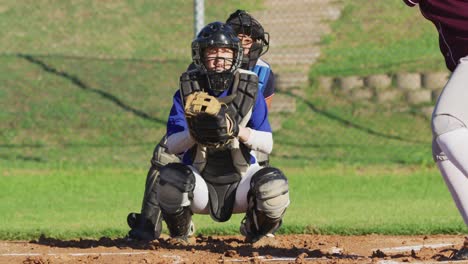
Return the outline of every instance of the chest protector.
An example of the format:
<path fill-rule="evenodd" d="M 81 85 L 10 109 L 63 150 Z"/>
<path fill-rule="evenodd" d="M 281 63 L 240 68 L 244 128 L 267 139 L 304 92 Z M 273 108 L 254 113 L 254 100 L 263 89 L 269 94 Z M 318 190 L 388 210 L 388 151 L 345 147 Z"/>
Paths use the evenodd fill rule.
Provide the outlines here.
<path fill-rule="evenodd" d="M 250 149 L 236 139 L 234 139 L 229 146 L 222 148 L 214 148 L 201 146 L 197 144 L 189 151 L 193 161 L 193 165 L 200 173 L 206 182 L 209 190 L 210 212 L 211 217 L 216 221 L 223 222 L 229 220 L 232 214 L 235 200 L 236 191 L 239 183 L 250 165 Z M 252 72 L 240 69 L 234 73 L 233 83 L 231 89 L 231 94 L 218 100 L 226 104 L 230 115 L 234 118 L 240 126 L 245 127 L 250 119 L 256 99 L 258 91 L 258 77 Z M 185 98 L 190 94 L 199 91 L 203 91 L 202 87 L 207 87 L 208 84 L 205 76 L 200 74 L 197 69 L 183 74 L 180 79 L 180 89 L 182 100 L 185 105 Z"/>

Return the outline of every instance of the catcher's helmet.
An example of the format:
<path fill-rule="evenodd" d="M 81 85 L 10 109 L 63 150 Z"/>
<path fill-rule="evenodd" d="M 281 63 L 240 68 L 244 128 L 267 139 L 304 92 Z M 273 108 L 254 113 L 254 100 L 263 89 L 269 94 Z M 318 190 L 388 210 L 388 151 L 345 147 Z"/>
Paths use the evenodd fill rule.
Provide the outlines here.
<path fill-rule="evenodd" d="M 251 37 L 254 41 L 247 56 L 244 56 L 242 64 L 242 68 L 249 70 L 253 68 L 257 62 L 260 56 L 264 55 L 268 51 L 269 47 L 269 35 L 264 29 L 260 23 L 247 12 L 243 10 L 237 10 L 233 13 L 232 13 L 226 21 L 226 25 L 227 24 L 231 25 L 234 30 L 237 34 L 243 34 Z"/>
<path fill-rule="evenodd" d="M 192 42 L 192 59 L 194 64 L 201 72 L 206 74 L 208 78 L 211 90 L 217 93 L 223 92 L 225 90 L 230 86 L 233 76 L 233 72 L 239 68 L 242 62 L 243 52 L 241 43 L 232 27 L 222 22 L 214 22 L 207 25 L 203 28 Z M 233 55 L 231 67 L 221 72 L 214 70 L 209 70 L 205 64 L 206 59 L 205 56 L 205 50 L 208 48 L 228 48 L 233 51 Z"/>

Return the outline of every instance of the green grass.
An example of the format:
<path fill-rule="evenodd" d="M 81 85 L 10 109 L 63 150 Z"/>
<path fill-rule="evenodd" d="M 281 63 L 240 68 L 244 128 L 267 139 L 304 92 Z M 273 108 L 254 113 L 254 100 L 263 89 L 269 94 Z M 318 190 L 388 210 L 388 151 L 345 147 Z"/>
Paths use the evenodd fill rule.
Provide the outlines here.
<path fill-rule="evenodd" d="M 341 97 L 327 95 L 311 88 L 307 96 L 297 98 L 297 112 L 286 117 L 282 129 L 275 133 L 274 159 L 282 166 L 295 166 L 349 164 L 371 165 L 376 164 L 392 164 L 423 165 L 432 164 L 430 123 L 425 117 L 415 113 L 411 108 L 403 105 L 381 105 L 370 102 L 353 102 Z"/>
<path fill-rule="evenodd" d="M 0 80 L 5 84 L 0 101 L 8 109 L 2 113 L 0 145 L 1 189 L 8 190 L 0 195 L 1 209 L 0 239 L 28 239 L 42 234 L 63 238 L 80 237 L 123 236 L 127 231 L 125 220 L 127 212 L 139 210 L 146 171 L 153 148 L 164 132 L 164 124 L 157 120 L 164 120 L 171 102 L 158 98 L 169 97 L 177 85 L 175 80 L 163 77 L 184 70 L 186 63 L 176 61 L 168 64 L 143 61 L 100 60 L 39 56 L 35 57 L 11 56 L 2 58 Z M 430 157 L 430 134 L 427 120 L 406 108 L 398 112 L 392 107 L 379 106 L 372 103 L 352 103 L 344 99 L 323 96 L 318 91 L 297 99 L 297 113 L 284 115 L 283 129 L 275 133 L 275 150 L 272 156 L 273 164 L 284 170 L 290 179 L 292 204 L 287 213 L 282 233 L 366 234 L 371 233 L 400 234 L 442 233 L 464 233 L 463 224 Z M 195 216 L 199 232 L 211 234 L 236 234 L 242 215 L 237 215 L 228 223 L 215 223 L 207 216 Z M 421 133 L 412 133 L 416 126 Z"/>
<path fill-rule="evenodd" d="M 127 233 L 126 216 L 130 211 L 139 211 L 147 168 L 154 147 L 164 133 L 172 95 L 178 87 L 178 78 L 189 62 L 192 21 L 191 5 L 182 1 L 147 1 L 137 5 L 130 1 L 97 2 L 93 1 L 55 2 L 45 0 L 0 4 L 0 26 L 9 30 L 0 37 L 0 187 L 0 239 L 31 239 L 43 234 L 64 239 L 80 237 L 123 236 Z M 305 96 L 297 97 L 297 112 L 273 115 L 283 120 L 282 129 L 275 133 L 275 146 L 271 159 L 273 164 L 286 172 L 291 186 L 291 205 L 287 212 L 281 233 L 366 234 L 371 233 L 402 234 L 467 233 L 466 229 L 432 160 L 429 121 L 405 104 L 381 105 L 371 102 L 358 103 L 325 94 L 312 86 L 306 88 Z M 422 21 L 416 9 L 405 8 L 393 2 L 378 1 L 356 8 L 361 0 L 347 1 L 343 17 L 334 24 L 334 33 L 324 41 L 322 60 L 310 72 L 314 75 L 348 75 L 413 70 L 423 71 L 443 68 L 442 59 L 437 49 L 436 34 L 429 22 Z M 207 1 L 208 20 L 222 20 L 236 8 L 261 9 L 261 1 Z M 227 223 L 215 223 L 207 216 L 195 215 L 198 232 L 206 234 L 237 234 L 241 215 L 236 215 Z M 418 33 L 408 34 L 403 24 Z M 413 53 L 408 45 L 422 47 Z"/>
<path fill-rule="evenodd" d="M 291 205 L 287 211 L 281 233 L 360 234 L 378 233 L 387 234 L 409 234 L 462 233 L 467 231 L 454 206 L 441 178 L 435 168 L 392 166 L 338 166 L 331 168 L 321 167 L 285 168 L 291 187 Z M 0 239 L 27 239 L 36 238 L 42 235 L 60 238 L 73 238 L 82 237 L 97 238 L 101 236 L 122 237 L 128 230 L 125 220 L 128 212 L 136 210 L 140 207 L 145 170 L 101 168 L 89 169 L 7 169 L 2 171 L 0 186 L 3 190 L 0 196 L 0 209 L 2 221 L 0 225 Z M 195 215 L 194 219 L 199 233 L 208 234 L 237 234 L 242 215 L 235 215 L 228 223 L 216 223 L 208 216 Z"/>
<path fill-rule="evenodd" d="M 332 24 L 333 32 L 323 39 L 321 48 L 322 55 L 318 62 L 311 68 L 311 77 L 323 75 L 330 76 L 365 75 L 380 73 L 437 71 L 446 71 L 445 64 L 438 47 L 438 34 L 432 23 L 424 19 L 419 11 L 418 7 L 412 8 L 407 7 L 402 1 L 376 1 L 355 0 L 351 1 L 343 1 L 344 7 L 341 18 Z"/>
<path fill-rule="evenodd" d="M 307 167 L 299 169 L 291 168 L 285 170 L 291 186 L 291 204 L 286 214 L 283 227 L 279 233 L 343 234 L 348 235 L 377 233 L 382 234 L 404 234 L 408 235 L 442 233 L 449 233 L 453 234 L 466 232 L 466 228 L 455 208 L 440 176 L 434 168 L 418 167 L 380 166 L 336 166 L 332 168 L 316 167 Z M 236 233 L 237 220 L 229 226 L 231 231 Z M 217 233 L 219 227 L 215 227 L 208 230 Z"/>
<path fill-rule="evenodd" d="M 175 73 L 183 71 L 187 64 L 183 62 L 164 63 L 120 61 L 84 60 L 79 59 L 38 57 L 29 58 L 17 57 L 0 57 L 1 65 L 0 81 L 3 85 L 2 89 L 3 95 L 0 99 L 2 105 L 7 106 L 1 115 L 0 132 L 0 164 L 22 167 L 24 162 L 40 166 L 65 166 L 69 164 L 75 166 L 107 165 L 111 166 L 116 163 L 125 166 L 136 162 L 132 156 L 134 152 L 149 153 L 152 146 L 164 132 L 165 122 L 172 100 L 158 100 L 162 94 L 169 99 L 178 86 Z M 169 74 L 175 78 L 166 78 Z"/>
<path fill-rule="evenodd" d="M 189 49 L 193 35 L 193 1 L 176 0 L 140 1 L 119 0 L 115 1 L 94 1 L 90 0 L 68 1 L 53 1 L 47 0 L 33 1 L 29 0 L 18 2 L 11 1 L 2 3 L 0 7 L 0 27 L 7 29 L 0 36 L 0 52 L 13 54 L 17 53 L 40 54 L 61 54 L 92 58 L 134 58 L 147 59 L 180 58 L 189 59 L 191 53 Z M 225 21 L 228 15 L 238 8 L 249 10 L 255 10 L 261 8 L 262 0 L 248 1 L 233 0 L 220 2 L 213 0 L 205 1 L 206 23 L 217 20 Z"/>
<path fill-rule="evenodd" d="M 143 61 L 99 60 L 89 60 L 55 57 L 28 57 L 14 56 L 0 58 L 0 81 L 4 84 L 0 101 L 5 107 L 0 125 L 0 165 L 21 167 L 27 164 L 40 167 L 86 166 L 111 166 L 140 168 L 146 166 L 152 149 L 164 132 L 165 122 L 172 101 L 159 98 L 169 98 L 177 88 L 177 78 L 166 77 L 185 70 L 185 62 L 157 63 Z M 344 163 L 353 164 L 397 163 L 402 164 L 431 164 L 430 149 L 431 138 L 428 120 L 413 113 L 411 108 L 403 106 L 385 106 L 368 103 L 357 103 L 314 92 L 303 98 L 297 98 L 297 113 L 286 115 L 282 130 L 276 133 L 274 158 L 281 166 L 295 166 Z"/>

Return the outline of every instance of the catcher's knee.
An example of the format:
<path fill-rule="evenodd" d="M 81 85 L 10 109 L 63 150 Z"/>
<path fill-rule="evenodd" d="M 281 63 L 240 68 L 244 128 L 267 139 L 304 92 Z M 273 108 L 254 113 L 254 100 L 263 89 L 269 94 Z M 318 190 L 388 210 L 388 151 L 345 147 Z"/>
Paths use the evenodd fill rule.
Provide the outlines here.
<path fill-rule="evenodd" d="M 160 172 L 160 179 L 159 181 L 157 195 L 160 206 L 164 211 L 170 214 L 175 214 L 180 212 L 185 207 L 190 206 L 193 196 L 193 192 L 195 185 L 195 177 L 191 169 L 187 166 L 181 163 L 170 163 L 162 168 Z"/>
<path fill-rule="evenodd" d="M 251 185 L 251 194 L 253 197 L 256 211 L 259 211 L 264 213 L 266 217 L 273 219 L 281 219 L 290 202 L 289 197 L 289 188 L 287 179 L 281 171 L 275 168 L 269 167 L 261 169 L 252 176 Z"/>
<path fill-rule="evenodd" d="M 435 138 L 441 135 L 457 129 L 464 128 L 466 127 L 464 123 L 459 119 L 451 115 L 447 114 L 439 114 L 434 116 L 433 115 L 431 126 L 432 124 L 432 130 L 434 138 Z"/>
<path fill-rule="evenodd" d="M 153 158 L 152 156 L 151 162 L 152 166 L 156 168 L 156 169 L 160 169 L 164 166 L 170 163 L 179 162 L 181 162 L 180 161 L 179 157 L 173 154 L 169 154 L 167 151 L 167 135 L 165 135 L 160 141 L 153 151 Z"/>

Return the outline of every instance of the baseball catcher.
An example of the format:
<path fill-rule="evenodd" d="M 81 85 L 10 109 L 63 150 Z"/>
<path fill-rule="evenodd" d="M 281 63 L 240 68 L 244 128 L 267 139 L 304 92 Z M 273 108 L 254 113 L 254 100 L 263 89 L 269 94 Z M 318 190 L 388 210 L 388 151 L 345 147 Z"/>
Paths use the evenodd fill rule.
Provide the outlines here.
<path fill-rule="evenodd" d="M 232 26 L 235 32 L 241 41 L 243 49 L 243 58 L 240 67 L 244 69 L 253 71 L 258 77 L 258 89 L 262 93 L 268 109 L 270 105 L 275 92 L 275 78 L 269 64 L 259 57 L 268 51 L 269 39 L 269 35 L 264 30 L 261 24 L 248 13 L 243 10 L 237 10 L 229 16 L 226 23 Z M 162 218 L 159 206 L 156 197 L 156 188 L 154 187 L 159 177 L 159 171 L 165 165 L 172 162 L 180 162 L 181 156 L 167 153 L 167 136 L 165 135 L 155 147 L 151 161 L 151 165 L 147 175 L 144 195 L 142 204 L 141 213 L 129 213 L 127 220 L 131 229 L 128 234 L 130 238 L 141 240 L 153 240 L 160 236 L 162 228 L 161 224 Z M 255 153 L 258 163 L 262 166 L 268 166 L 269 160 L 268 155 L 263 152 L 258 151 Z M 189 69 L 194 70 L 198 68 L 192 63 Z M 192 234 L 194 231 L 194 226 L 192 222 L 190 229 Z M 234 124 L 233 129 L 238 128 Z M 235 136 L 237 132 L 233 131 Z"/>
<path fill-rule="evenodd" d="M 182 162 L 170 163 L 160 169 L 160 176 L 155 186 L 157 201 L 161 209 L 162 216 L 168 227 L 173 242 L 177 244 L 186 244 L 192 228 L 192 214 L 210 214 L 213 219 L 220 222 L 228 221 L 233 213 L 245 213 L 245 218 L 241 224 L 241 233 L 245 235 L 247 242 L 255 242 L 265 237 L 271 237 L 280 226 L 289 201 L 288 181 L 280 170 L 272 167 L 261 167 L 256 160 L 254 151 L 271 153 L 273 142 L 267 108 L 263 96 L 258 91 L 258 77 L 254 73 L 240 68 L 243 54 L 241 44 L 236 34 L 229 25 L 219 22 L 213 22 L 204 27 L 192 43 L 192 59 L 197 68 L 183 73 L 180 78 L 180 89 L 175 93 L 167 125 L 167 153 L 183 155 Z"/>

